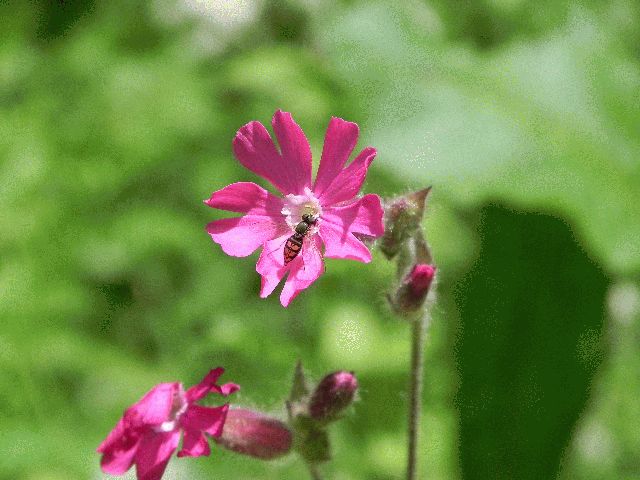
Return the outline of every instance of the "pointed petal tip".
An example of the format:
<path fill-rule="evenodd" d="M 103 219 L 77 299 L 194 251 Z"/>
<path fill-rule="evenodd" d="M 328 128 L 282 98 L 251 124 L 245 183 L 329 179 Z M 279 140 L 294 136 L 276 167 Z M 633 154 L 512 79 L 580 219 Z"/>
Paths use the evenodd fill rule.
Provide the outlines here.
<path fill-rule="evenodd" d="M 225 372 L 225 368 L 220 366 L 219 366 L 212 369 L 208 372 L 207 376 L 211 375 L 212 376 L 216 376 L 216 377 L 220 376 Z"/>
<path fill-rule="evenodd" d="M 283 288 L 283 289 L 280 296 L 280 302 L 282 306 L 282 307 L 287 308 L 295 297 L 301 292 L 299 291 L 294 291 L 291 295 L 291 292 L 288 293 L 286 288 Z"/>
<path fill-rule="evenodd" d="M 237 141 L 235 140 L 241 140 L 237 137 L 243 136 L 244 131 L 253 129 L 254 127 L 258 125 L 262 126 L 261 122 L 257 120 L 253 120 L 248 122 L 242 126 L 238 129 L 235 136 L 234 137 L 233 142 Z"/>
<path fill-rule="evenodd" d="M 284 119 L 289 119 L 293 120 L 292 118 L 292 114 L 289 112 L 285 111 L 281 109 L 277 109 L 274 113 L 273 117 L 272 118 L 272 126 L 276 126 L 274 125 Z"/>
<path fill-rule="evenodd" d="M 357 123 L 346 120 L 342 117 L 332 116 L 330 120 L 330 124 L 332 122 L 338 122 L 348 126 L 350 128 L 355 128 L 357 134 L 358 132 L 359 134 L 359 127 Z"/>
<path fill-rule="evenodd" d="M 277 285 L 272 288 L 271 287 L 266 279 L 264 275 L 260 274 L 260 272 L 258 272 L 261 276 L 261 286 L 259 294 L 260 299 L 266 299 L 273 291 Z"/>
<path fill-rule="evenodd" d="M 220 387 L 220 393 L 225 397 L 237 392 L 240 391 L 241 387 L 237 384 L 231 382 L 225 384 Z M 225 411 L 226 413 L 226 408 Z"/>

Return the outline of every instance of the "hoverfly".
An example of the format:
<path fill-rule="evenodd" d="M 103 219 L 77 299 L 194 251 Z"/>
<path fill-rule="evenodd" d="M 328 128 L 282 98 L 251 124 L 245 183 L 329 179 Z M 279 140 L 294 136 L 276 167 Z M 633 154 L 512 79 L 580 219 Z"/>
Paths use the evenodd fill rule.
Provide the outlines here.
<path fill-rule="evenodd" d="M 301 251 L 305 235 L 309 233 L 310 227 L 316 225 L 319 216 L 306 213 L 302 215 L 302 221 L 297 224 L 295 228 L 295 233 L 288 238 L 285 243 L 283 252 L 284 258 L 284 264 L 285 266 L 295 259 Z"/>

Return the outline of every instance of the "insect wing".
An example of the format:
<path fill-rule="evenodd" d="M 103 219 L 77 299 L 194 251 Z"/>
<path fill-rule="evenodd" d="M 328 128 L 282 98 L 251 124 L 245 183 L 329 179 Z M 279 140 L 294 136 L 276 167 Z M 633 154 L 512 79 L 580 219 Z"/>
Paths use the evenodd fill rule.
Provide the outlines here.
<path fill-rule="evenodd" d="M 286 244 L 290 237 L 286 237 L 279 240 L 281 241 L 275 242 L 275 238 L 274 241 L 266 242 L 270 245 L 264 244 L 265 251 L 268 247 L 270 249 L 262 254 L 268 256 L 276 256 L 281 257 L 277 252 L 282 252 L 286 245 Z M 273 247 L 275 243 L 277 246 Z"/>
<path fill-rule="evenodd" d="M 319 243 L 314 239 L 309 242 L 310 243 L 310 247 L 321 260 L 324 274 L 326 271 L 326 263 L 318 245 Z"/>

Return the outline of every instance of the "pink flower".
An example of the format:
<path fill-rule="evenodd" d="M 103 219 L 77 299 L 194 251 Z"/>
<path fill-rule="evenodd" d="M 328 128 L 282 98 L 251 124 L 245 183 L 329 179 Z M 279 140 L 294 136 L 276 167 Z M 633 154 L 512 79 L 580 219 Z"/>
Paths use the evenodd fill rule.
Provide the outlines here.
<path fill-rule="evenodd" d="M 101 467 L 104 472 L 114 475 L 124 474 L 135 462 L 138 480 L 157 480 L 161 478 L 171 455 L 178 446 L 182 430 L 184 434 L 182 448 L 178 453 L 178 457 L 189 456 L 209 456 L 210 448 L 205 433 L 218 438 L 222 433 L 228 409 L 228 404 L 218 407 L 206 407 L 195 404 L 212 391 L 226 396 L 238 390 L 240 386 L 230 383 L 220 386 L 216 382 L 225 370 L 218 367 L 208 373 L 201 383 L 190 388 L 185 392 L 181 383 L 165 383 L 157 385 L 139 401 L 127 409 L 115 427 L 96 450 L 102 454 Z"/>
<path fill-rule="evenodd" d="M 271 121 L 280 148 L 279 152 L 265 127 L 259 122 L 253 121 L 240 128 L 232 142 L 235 156 L 243 166 L 269 181 L 284 197 L 278 197 L 252 182 L 234 183 L 214 193 L 205 202 L 210 207 L 244 214 L 244 216 L 213 221 L 207 225 L 207 231 L 229 256 L 247 257 L 260 247 L 263 248 L 255 269 L 262 277 L 261 298 L 269 296 L 288 272 L 280 299 L 285 308 L 298 293 L 312 284 L 324 271 L 322 248 L 326 257 L 350 259 L 368 263 L 371 259 L 371 253 L 358 237 L 379 237 L 384 233 L 383 212 L 379 196 L 373 194 L 357 197 L 369 167 L 376 154 L 375 148 L 366 147 L 349 165 L 345 166 L 357 142 L 359 130 L 357 124 L 333 117 L 329 122 L 318 172 L 313 184 L 311 150 L 303 132 L 289 113 L 278 110 Z M 285 261 L 285 244 L 290 261 Z M 306 213 L 308 221 L 302 222 Z"/>

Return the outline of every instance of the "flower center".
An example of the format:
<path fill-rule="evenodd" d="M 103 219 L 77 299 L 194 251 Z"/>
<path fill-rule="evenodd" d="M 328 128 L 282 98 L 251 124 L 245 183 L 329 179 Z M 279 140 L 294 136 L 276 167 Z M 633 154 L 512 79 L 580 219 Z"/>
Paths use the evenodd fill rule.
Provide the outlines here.
<path fill-rule="evenodd" d="M 172 406 L 169 414 L 169 418 L 157 427 L 154 429 L 158 432 L 167 432 L 175 430 L 181 415 L 187 410 L 188 404 L 185 399 L 182 391 L 179 391 L 174 394 Z"/>
<path fill-rule="evenodd" d="M 320 203 L 309 188 L 305 187 L 304 194 L 300 195 L 288 194 L 284 199 L 284 205 L 281 211 L 289 227 L 294 231 L 296 226 L 303 221 L 302 216 L 306 214 L 311 215 L 318 220 L 310 226 L 306 236 L 311 236 L 317 233 L 319 225 L 321 221 L 322 209 Z"/>

